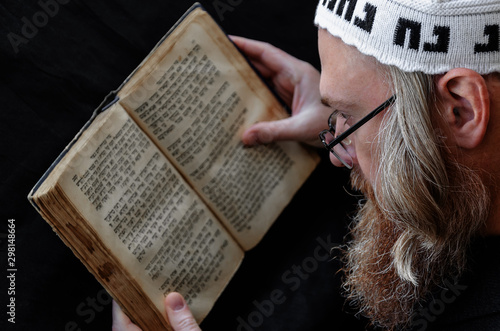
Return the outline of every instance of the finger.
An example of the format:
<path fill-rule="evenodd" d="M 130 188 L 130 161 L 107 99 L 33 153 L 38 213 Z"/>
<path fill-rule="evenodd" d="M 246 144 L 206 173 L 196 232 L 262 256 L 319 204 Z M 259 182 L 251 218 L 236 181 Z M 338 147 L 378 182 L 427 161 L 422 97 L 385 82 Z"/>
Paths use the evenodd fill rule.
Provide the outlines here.
<path fill-rule="evenodd" d="M 175 331 L 199 331 L 201 330 L 198 325 L 193 316 L 189 308 L 183 298 L 179 293 L 173 292 L 168 294 L 165 300 L 166 312 L 171 325 Z"/>
<path fill-rule="evenodd" d="M 272 47 L 271 45 L 264 42 L 259 41 L 246 38 L 237 36 L 229 35 L 230 38 L 248 57 L 258 59 L 256 58 L 260 58 L 267 47 Z"/>
<path fill-rule="evenodd" d="M 271 70 L 266 66 L 258 62 L 252 61 L 251 62 L 252 64 L 257 71 L 260 75 L 260 76 L 269 81 L 272 80 L 273 74 L 274 76 L 275 72 Z"/>
<path fill-rule="evenodd" d="M 263 77 L 267 79 L 272 77 L 275 73 L 276 69 L 270 69 L 267 64 L 262 62 L 261 56 L 264 51 L 265 46 L 260 44 L 262 42 L 252 41 L 252 40 L 240 37 L 230 36 L 231 38 L 238 47 L 245 55 L 249 59 L 252 64 Z"/>
<path fill-rule="evenodd" d="M 304 126 L 308 124 L 300 121 L 300 114 L 286 119 L 266 122 L 262 122 L 255 124 L 245 131 L 242 136 L 242 142 L 248 146 L 253 146 L 263 144 L 268 144 L 277 141 L 287 141 L 294 140 L 303 142 L 315 146 L 319 146 L 318 132 L 319 134 L 321 128 L 309 128 L 309 130 L 304 130 Z"/>
<path fill-rule="evenodd" d="M 234 42 L 257 67 L 260 64 L 269 71 L 268 76 L 272 73 L 278 73 L 287 68 L 286 61 L 300 61 L 287 53 L 268 43 L 236 36 L 229 36 Z"/>
<path fill-rule="evenodd" d="M 138 327 L 132 323 L 128 316 L 122 311 L 120 307 L 116 302 L 117 301 L 113 300 L 112 305 L 112 330 L 115 331 L 143 331 Z"/>

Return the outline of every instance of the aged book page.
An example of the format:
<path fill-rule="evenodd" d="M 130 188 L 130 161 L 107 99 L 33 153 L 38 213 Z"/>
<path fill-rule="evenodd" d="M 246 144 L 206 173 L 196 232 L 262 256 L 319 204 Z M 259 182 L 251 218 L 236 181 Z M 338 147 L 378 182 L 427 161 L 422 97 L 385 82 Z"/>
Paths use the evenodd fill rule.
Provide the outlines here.
<path fill-rule="evenodd" d="M 287 116 L 282 106 L 226 36 L 205 12 L 194 10 L 158 48 L 155 53 L 145 62 L 119 94 L 121 103 L 197 191 L 246 251 L 256 245 L 317 164 L 318 159 L 298 144 L 290 142 L 250 148 L 245 148 L 241 142 L 241 135 L 245 128 L 258 121 L 267 121 Z"/>
<path fill-rule="evenodd" d="M 98 129 L 87 130 L 79 141 L 59 164 L 61 171 L 56 171 L 58 186 L 68 203 L 72 202 L 80 217 L 88 222 L 88 228 L 83 224 L 75 224 L 71 226 L 86 232 L 86 236 L 76 231 L 70 231 L 62 236 L 73 236 L 71 243 L 85 241 L 88 247 L 81 248 L 85 264 L 91 267 L 103 284 L 113 295 L 124 295 L 118 300 L 133 319 L 138 304 L 123 286 L 129 286 L 121 277 L 127 278 L 139 286 L 160 312 L 164 311 L 163 302 L 164 295 L 173 290 L 182 292 L 199 322 L 206 315 L 238 267 L 243 257 L 243 251 L 189 186 L 150 140 L 130 118 L 119 104 L 115 104 L 101 115 L 106 119 L 94 121 L 101 124 Z M 109 259 L 116 259 L 125 271 L 117 270 L 105 260 L 96 259 L 93 254 L 101 244 L 110 255 Z"/>

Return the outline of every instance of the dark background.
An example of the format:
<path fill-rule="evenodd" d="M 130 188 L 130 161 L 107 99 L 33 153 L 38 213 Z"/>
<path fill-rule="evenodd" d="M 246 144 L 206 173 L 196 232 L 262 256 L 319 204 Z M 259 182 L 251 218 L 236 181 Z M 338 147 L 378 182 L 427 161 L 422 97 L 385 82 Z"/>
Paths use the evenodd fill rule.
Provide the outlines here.
<path fill-rule="evenodd" d="M 0 181 L 0 255 L 0 330 L 111 330 L 111 309 L 110 298 L 100 285 L 28 203 L 26 197 L 32 187 L 68 143 L 90 117 L 93 111 L 111 90 L 116 89 L 190 5 L 192 1 L 140 0 L 47 0 L 33 1 L 3 0 L 0 4 L 0 130 L 1 134 L 0 163 L 2 175 Z M 341 243 L 346 232 L 347 214 L 355 204 L 354 198 L 345 193 L 346 173 L 330 165 L 324 153 L 320 152 L 324 160 L 259 245 L 248 253 L 241 267 L 202 325 L 205 330 L 354 330 L 366 325 L 351 315 L 339 294 L 339 262 L 335 260 L 322 261 L 314 260 L 314 252 L 327 252 L 320 242 Z M 267 41 L 308 62 L 319 68 L 316 41 L 316 28 L 312 25 L 317 1 L 216 0 L 200 1 L 228 33 Z M 7 323 L 7 222 L 15 218 L 16 232 L 16 324 Z M 280 292 L 279 301 L 273 296 Z"/>

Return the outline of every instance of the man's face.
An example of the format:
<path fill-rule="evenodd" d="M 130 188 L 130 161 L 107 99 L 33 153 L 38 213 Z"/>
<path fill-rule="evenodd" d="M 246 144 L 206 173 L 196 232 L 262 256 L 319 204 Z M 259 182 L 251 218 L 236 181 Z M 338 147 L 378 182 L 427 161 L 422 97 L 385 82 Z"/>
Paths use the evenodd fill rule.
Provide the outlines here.
<path fill-rule="evenodd" d="M 409 325 L 415 310 L 433 289 L 439 288 L 444 278 L 460 274 L 465 267 L 468 244 L 488 215 L 490 199 L 485 186 L 476 172 L 458 162 L 456 155 L 436 135 L 434 153 L 429 155 L 426 144 L 409 144 L 424 128 L 429 132 L 446 132 L 445 127 L 435 130 L 435 121 L 423 120 L 429 115 L 439 116 L 438 104 L 430 106 L 426 103 L 434 98 L 430 91 L 434 88 L 432 78 L 414 73 L 397 72 L 378 64 L 374 58 L 362 54 L 355 48 L 347 45 L 324 30 L 319 30 L 319 50 L 322 67 L 320 91 L 324 103 L 341 114 L 337 118 L 336 130 L 339 135 L 391 96 L 390 81 L 398 82 L 398 105 L 377 115 L 353 133 L 344 144 L 354 163 L 350 178 L 353 188 L 361 190 L 365 198 L 353 220 L 350 240 L 344 258 L 344 287 L 347 297 L 375 324 L 390 328 Z M 420 126 L 403 136 L 401 127 L 397 123 L 409 121 Z M 416 103 L 405 100 L 406 90 L 422 97 Z M 384 132 L 384 137 L 377 137 L 383 124 L 390 127 L 390 133 Z M 340 167 L 342 163 L 330 154 L 331 163 Z M 384 162 L 379 163 L 378 158 L 383 158 Z"/>
<path fill-rule="evenodd" d="M 339 114 L 336 129 L 338 135 L 358 121 L 382 103 L 390 96 L 388 87 L 382 74 L 377 66 L 375 59 L 362 54 L 356 49 L 343 43 L 339 38 L 334 37 L 324 29 L 319 29 L 318 38 L 318 43 L 322 69 L 320 85 L 320 92 L 324 103 L 331 107 L 332 111 L 337 110 Z M 350 143 L 345 144 L 346 149 L 352 157 L 354 163 L 354 167 L 361 171 L 365 178 L 371 182 L 373 178 L 373 163 L 372 154 L 375 138 L 379 131 L 380 124 L 385 112 L 382 112 L 349 136 Z M 343 165 L 332 153 L 330 157 L 332 163 L 337 166 Z"/>

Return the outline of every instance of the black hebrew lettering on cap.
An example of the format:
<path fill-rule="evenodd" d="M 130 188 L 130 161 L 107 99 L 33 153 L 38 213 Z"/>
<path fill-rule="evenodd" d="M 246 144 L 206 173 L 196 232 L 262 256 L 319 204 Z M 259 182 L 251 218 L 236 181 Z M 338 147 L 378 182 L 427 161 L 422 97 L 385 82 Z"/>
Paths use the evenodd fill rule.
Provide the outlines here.
<path fill-rule="evenodd" d="M 406 47 L 406 39 L 409 38 L 407 48 L 415 50 L 420 50 L 420 43 L 422 36 L 422 23 L 404 18 L 399 18 L 394 35 L 394 45 Z M 446 26 L 434 26 L 433 32 L 433 36 L 438 38 L 435 43 L 424 42 L 423 47 L 423 51 L 428 52 L 436 52 L 447 53 L 449 48 L 450 38 L 450 27 Z"/>
<path fill-rule="evenodd" d="M 500 27 L 497 23 L 494 25 L 486 25 L 484 29 L 484 36 L 488 38 L 488 43 L 484 44 L 476 43 L 474 47 L 474 53 L 498 52 L 499 51 Z"/>
<path fill-rule="evenodd" d="M 354 25 L 368 32 L 369 33 L 371 33 L 372 29 L 375 19 L 377 9 L 378 8 L 373 5 L 369 3 L 366 3 L 364 7 L 365 17 L 365 19 L 363 20 L 356 16 L 354 21 Z"/>
<path fill-rule="evenodd" d="M 333 12 L 338 16 L 360 28 L 370 34 L 376 17 L 377 7 L 367 2 L 366 2 L 364 6 L 363 11 L 365 15 L 364 19 L 357 16 L 353 18 L 355 10 L 358 4 L 358 0 L 341 0 L 337 2 L 337 0 L 323 0 L 322 5 L 332 12 Z M 335 7 L 338 4 L 336 11 L 334 11 Z M 346 2 L 349 2 L 346 9 Z"/>
<path fill-rule="evenodd" d="M 450 40 L 450 27 L 446 26 L 435 26 L 433 32 L 434 36 L 437 36 L 437 40 L 435 44 L 428 43 L 424 43 L 424 51 L 431 52 L 438 52 L 447 53 L 448 51 Z"/>
<path fill-rule="evenodd" d="M 344 19 L 349 22 L 352 20 L 352 17 L 356 6 L 357 0 L 340 0 L 336 13 L 341 18 L 344 11 L 344 8 L 347 1 L 349 2 L 346 12 L 344 16 Z"/>
<path fill-rule="evenodd" d="M 407 35 L 409 34 L 409 39 L 408 48 L 412 49 L 417 50 L 419 49 L 421 34 L 421 23 L 400 17 L 397 24 L 394 35 L 394 44 L 398 46 L 405 47 L 405 43 Z"/>

